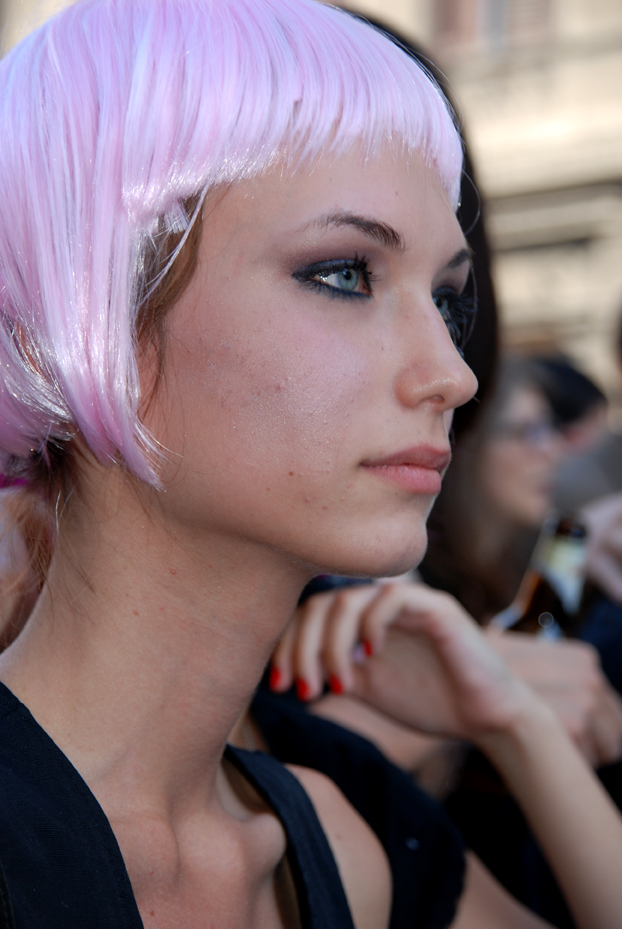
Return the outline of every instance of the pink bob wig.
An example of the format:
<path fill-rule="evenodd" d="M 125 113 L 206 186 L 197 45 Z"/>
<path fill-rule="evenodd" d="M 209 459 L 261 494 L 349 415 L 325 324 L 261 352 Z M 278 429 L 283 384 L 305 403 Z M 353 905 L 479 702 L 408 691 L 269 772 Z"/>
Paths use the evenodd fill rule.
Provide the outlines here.
<path fill-rule="evenodd" d="M 100 462 L 120 462 L 141 479 L 157 485 L 157 444 L 140 422 L 137 313 L 174 259 L 175 252 L 157 280 L 145 280 L 146 255 L 157 246 L 158 234 L 177 232 L 182 247 L 207 193 L 216 187 L 259 175 L 279 162 L 289 170 L 306 170 L 319 158 L 338 156 L 357 142 L 364 157 L 372 157 L 386 143 L 421 152 L 436 171 L 456 207 L 462 166 L 462 146 L 445 98 L 419 64 L 377 30 L 346 13 L 311 0 L 81 0 L 28 37 L 0 63 L 0 473 L 27 478 L 32 461 L 47 461 L 49 447 L 62 448 L 78 431 Z"/>

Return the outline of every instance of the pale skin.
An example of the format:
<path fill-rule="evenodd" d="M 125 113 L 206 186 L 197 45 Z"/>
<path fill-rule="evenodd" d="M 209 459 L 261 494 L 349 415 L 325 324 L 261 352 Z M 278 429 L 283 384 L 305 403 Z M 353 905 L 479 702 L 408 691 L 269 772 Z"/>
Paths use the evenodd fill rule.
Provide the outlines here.
<path fill-rule="evenodd" d="M 519 802 L 555 873 L 580 929 L 613 929 L 622 922 L 622 894 L 619 888 L 619 863 L 622 858 L 622 819 L 550 705 L 510 672 L 473 621 L 452 597 L 415 584 L 394 584 L 352 593 L 359 601 L 354 609 L 343 608 L 347 595 L 322 595 L 326 598 L 341 596 L 342 608 L 301 612 L 279 646 L 273 659 L 280 672 L 280 686 L 286 688 L 295 675 L 308 679 L 310 696 L 317 695 L 322 675 L 339 679 L 343 690 L 403 726 L 424 732 L 473 742 L 490 758 Z M 511 907 L 507 897 L 478 863 L 471 861 L 464 904 L 454 925 L 515 927 L 545 925 L 516 904 Z M 367 642 L 373 657 L 363 660 L 354 646 Z"/>
<path fill-rule="evenodd" d="M 563 442 L 559 434 L 550 427 L 551 413 L 544 395 L 528 385 L 519 385 L 512 391 L 505 408 L 499 415 L 499 427 L 522 425 L 549 425 L 550 432 L 544 433 L 536 445 L 516 436 L 494 433 L 489 437 L 483 450 L 478 476 L 492 520 L 496 517 L 501 526 L 539 526 L 549 510 L 553 478 L 563 450 Z"/>
<path fill-rule="evenodd" d="M 279 823 L 222 760 L 224 745 L 293 611 L 302 585 L 317 572 L 401 573 L 419 560 L 425 546 L 425 523 L 446 458 L 449 412 L 474 394 L 475 379 L 458 354 L 433 299 L 437 287 L 461 291 L 469 269 L 464 240 L 438 176 L 417 155 L 408 159 L 388 152 L 364 166 L 357 150 L 292 177 L 282 170 L 239 184 L 207 204 L 197 274 L 166 320 L 164 377 L 144 418 L 167 455 L 160 468 L 164 492 L 139 484 L 120 468 L 101 466 L 85 451 L 78 492 L 67 507 L 47 583 L 25 630 L 0 659 L 0 676 L 68 756 L 103 807 L 118 840 L 146 927 L 292 927 L 295 905 L 283 867 L 284 835 Z M 357 929 L 379 929 L 387 924 L 391 885 L 384 855 L 371 834 L 331 784 L 313 773 L 299 773 L 325 823 L 344 881 Z M 377 462 L 412 446 L 435 448 L 438 460 L 418 490 L 396 485 Z M 360 260 L 365 256 L 375 279 L 371 287 L 360 270 L 356 298 L 333 298 L 334 277 L 299 276 L 312 263 Z M 147 358 L 141 375 L 150 387 L 156 363 Z"/>
<path fill-rule="evenodd" d="M 346 690 L 352 685 L 348 664 L 343 658 L 345 643 L 349 645 L 355 628 L 362 631 L 367 608 L 379 595 L 378 589 L 368 585 L 317 595 L 310 599 L 298 611 L 275 653 L 276 668 L 281 666 L 281 656 L 293 650 L 295 678 L 307 682 L 310 698 L 318 695 L 324 680 L 332 684 L 334 693 L 313 704 L 313 711 L 332 718 L 369 736 L 398 766 L 416 772 L 443 747 L 438 739 L 408 729 L 353 698 L 340 699 L 336 696 L 342 684 Z M 489 645 L 504 661 L 513 673 L 538 693 L 556 713 L 564 728 L 593 766 L 616 762 L 622 756 L 622 701 L 607 681 L 599 665 L 598 653 L 591 645 L 577 641 L 551 642 L 523 634 L 488 628 L 484 631 Z M 279 685 L 281 689 L 290 683 L 290 668 L 287 660 Z"/>
<path fill-rule="evenodd" d="M 595 501 L 584 507 L 581 514 L 589 530 L 586 568 L 589 576 L 615 603 L 622 604 L 622 493 L 614 493 Z"/>
<path fill-rule="evenodd" d="M 508 398 L 506 406 L 499 414 L 499 434 L 491 434 L 484 445 L 476 477 L 479 485 L 481 501 L 487 530 L 474 544 L 478 546 L 479 556 L 484 563 L 494 559 L 500 548 L 506 546 L 518 527 L 538 529 L 551 506 L 551 491 L 556 468 L 565 447 L 560 435 L 551 428 L 535 445 L 520 437 L 501 433 L 502 427 L 528 424 L 550 426 L 551 412 L 544 395 L 530 385 L 517 385 Z"/>

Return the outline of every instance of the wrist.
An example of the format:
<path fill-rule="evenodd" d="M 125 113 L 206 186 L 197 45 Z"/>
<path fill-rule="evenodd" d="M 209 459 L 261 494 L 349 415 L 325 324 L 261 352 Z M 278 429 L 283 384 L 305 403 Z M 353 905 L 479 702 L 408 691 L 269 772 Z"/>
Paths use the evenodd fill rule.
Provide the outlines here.
<path fill-rule="evenodd" d="M 525 758 L 531 754 L 537 746 L 547 742 L 562 729 L 555 712 L 526 685 L 518 680 L 513 706 L 504 716 L 503 720 L 498 726 L 492 727 L 478 734 L 474 741 L 478 748 L 488 757 L 491 762 L 501 769 L 514 764 L 518 758 Z"/>

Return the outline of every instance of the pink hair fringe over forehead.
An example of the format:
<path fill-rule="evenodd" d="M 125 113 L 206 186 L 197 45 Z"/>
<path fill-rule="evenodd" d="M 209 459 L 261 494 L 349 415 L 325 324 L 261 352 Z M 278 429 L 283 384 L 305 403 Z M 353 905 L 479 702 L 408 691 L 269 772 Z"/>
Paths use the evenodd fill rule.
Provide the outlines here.
<path fill-rule="evenodd" d="M 291 169 L 305 168 L 317 158 L 341 154 L 357 141 L 370 158 L 387 142 L 424 153 L 456 205 L 462 164 L 461 143 L 443 95 L 416 62 L 376 30 L 345 13 L 311 0 L 86 0 L 68 8 L 20 44 L 0 64 L 0 471 L 15 472 L 34 454 L 44 454 L 47 441 L 65 442 L 78 429 L 100 461 L 122 461 L 139 477 L 154 484 L 156 445 L 138 420 L 139 394 L 134 323 L 141 287 L 141 257 L 162 216 L 168 229 L 180 231 L 191 224 L 180 203 L 194 193 L 257 175 L 282 158 Z"/>

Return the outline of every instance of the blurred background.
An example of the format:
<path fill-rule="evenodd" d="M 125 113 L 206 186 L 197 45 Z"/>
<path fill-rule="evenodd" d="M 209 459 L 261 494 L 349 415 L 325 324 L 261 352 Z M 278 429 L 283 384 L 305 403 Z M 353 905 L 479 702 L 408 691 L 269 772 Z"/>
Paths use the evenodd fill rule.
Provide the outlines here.
<path fill-rule="evenodd" d="M 615 338 L 622 302 L 622 0 L 356 0 L 342 5 L 382 20 L 425 48 L 447 75 L 464 124 L 487 208 L 488 226 L 494 252 L 494 273 L 502 316 L 502 340 L 507 347 L 530 353 L 566 353 L 607 392 L 619 422 L 622 408 L 622 386 L 616 361 Z M 0 0 L 1 26 L 6 49 L 61 5 L 63 0 Z"/>

